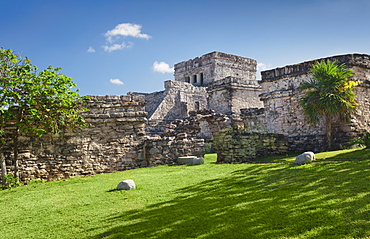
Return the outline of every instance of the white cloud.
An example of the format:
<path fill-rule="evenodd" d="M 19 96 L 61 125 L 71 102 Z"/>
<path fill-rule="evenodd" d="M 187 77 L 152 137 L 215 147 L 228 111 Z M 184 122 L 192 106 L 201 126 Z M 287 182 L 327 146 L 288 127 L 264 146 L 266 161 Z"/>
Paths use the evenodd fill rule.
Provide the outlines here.
<path fill-rule="evenodd" d="M 107 37 L 107 41 L 111 43 L 114 42 L 122 36 L 125 37 L 130 36 L 135 38 L 139 38 L 148 39 L 152 36 L 142 33 L 141 34 L 141 30 L 142 26 L 137 24 L 127 23 L 121 23 L 123 24 L 118 24 L 115 28 L 106 32 L 105 35 Z"/>
<path fill-rule="evenodd" d="M 127 23 L 121 23 L 123 24 L 118 24 L 114 29 L 110 30 L 107 31 L 104 35 L 106 38 L 107 45 L 102 46 L 106 52 L 110 52 L 118 50 L 122 50 L 127 48 L 131 48 L 133 45 L 132 41 L 127 43 L 125 42 L 119 41 L 121 37 L 132 37 L 137 38 L 150 39 L 151 37 L 150 35 L 142 33 L 141 30 L 142 26 L 137 24 Z"/>
<path fill-rule="evenodd" d="M 120 85 L 124 85 L 124 83 L 119 79 L 110 79 L 110 82 L 113 84 Z"/>
<path fill-rule="evenodd" d="M 127 48 L 131 48 L 133 45 L 133 43 L 132 42 L 128 42 L 127 45 L 124 41 L 122 44 L 118 44 L 114 43 L 116 44 L 102 46 L 104 50 L 104 51 L 109 52 L 111 52 L 117 50 L 122 50 Z"/>
<path fill-rule="evenodd" d="M 257 71 L 263 71 L 267 69 L 267 65 L 266 64 L 261 62 L 262 63 L 258 63 L 257 66 Z"/>
<path fill-rule="evenodd" d="M 174 68 L 170 68 L 169 64 L 168 64 L 164 62 L 159 62 L 155 61 L 153 64 L 153 69 L 155 72 L 159 72 L 163 74 L 166 73 L 172 73 L 174 72 Z"/>
<path fill-rule="evenodd" d="M 90 46 L 87 51 L 89 53 L 94 53 L 95 51 L 95 49 Z"/>
<path fill-rule="evenodd" d="M 258 63 L 257 66 L 257 80 L 261 80 L 261 71 L 263 71 L 270 67 L 270 65 L 265 65 L 267 64 L 260 62 L 262 63 Z"/>

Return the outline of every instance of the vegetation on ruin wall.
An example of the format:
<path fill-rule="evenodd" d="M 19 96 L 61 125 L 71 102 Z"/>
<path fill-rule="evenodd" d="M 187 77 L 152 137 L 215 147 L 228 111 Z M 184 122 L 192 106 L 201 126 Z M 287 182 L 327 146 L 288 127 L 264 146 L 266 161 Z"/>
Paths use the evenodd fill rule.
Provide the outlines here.
<path fill-rule="evenodd" d="M 361 81 L 350 79 L 353 74 L 351 69 L 346 68 L 345 64 L 338 65 L 337 62 L 332 62 L 329 60 L 315 63 L 311 69 L 312 75 L 312 79 L 306 82 L 302 82 L 300 87 L 302 90 L 306 90 L 305 94 L 299 101 L 304 113 L 311 124 L 315 125 L 319 122 L 320 118 L 323 118 L 325 122 L 325 128 L 328 144 L 329 151 L 332 147 L 332 138 L 331 134 L 333 117 L 338 117 L 343 122 L 348 122 L 357 105 L 355 101 L 355 95 L 353 90 Z"/>
<path fill-rule="evenodd" d="M 1 144 L 11 144 L 13 149 L 13 164 L 15 168 L 13 177 L 18 178 L 18 139 L 22 134 L 27 133 L 35 134 L 41 137 L 45 132 L 60 133 L 67 127 L 81 127 L 85 124 L 83 119 L 78 113 L 82 108 L 80 102 L 82 98 L 75 89 L 76 85 L 71 78 L 59 73 L 60 68 L 55 68 L 51 66 L 44 70 L 40 71 L 32 63 L 28 58 L 24 58 L 10 49 L 0 48 L 0 133 L 4 133 L 5 126 L 9 129 L 10 140 L 6 140 L 7 136 L 2 135 Z M 2 180 L 3 186 L 6 186 L 6 167 L 1 146 L 0 148 L 0 162 L 2 170 Z"/>
<path fill-rule="evenodd" d="M 290 157 L 277 156 L 257 159 L 263 163 L 247 164 L 215 164 L 216 155 L 206 155 L 204 165 L 188 166 L 160 166 L 152 168 L 145 168 L 44 183 L 35 183 L 8 190 L 0 191 L 0 237 L 5 238 L 144 238 L 361 238 L 370 237 L 370 185 L 368 181 L 370 169 L 370 150 L 356 149 L 315 154 L 319 161 L 308 165 L 296 166 L 292 163 L 294 156 Z M 133 179 L 138 187 L 135 191 L 117 191 L 113 190 L 119 182 L 126 179 Z"/>
<path fill-rule="evenodd" d="M 218 155 L 217 163 L 238 163 L 253 162 L 256 157 L 281 154 L 286 154 L 288 150 L 288 141 L 286 136 L 274 133 L 272 133 L 263 126 L 261 125 L 250 125 L 247 124 L 243 125 L 233 125 L 232 127 L 228 127 L 215 134 L 213 138 L 213 146 Z"/>

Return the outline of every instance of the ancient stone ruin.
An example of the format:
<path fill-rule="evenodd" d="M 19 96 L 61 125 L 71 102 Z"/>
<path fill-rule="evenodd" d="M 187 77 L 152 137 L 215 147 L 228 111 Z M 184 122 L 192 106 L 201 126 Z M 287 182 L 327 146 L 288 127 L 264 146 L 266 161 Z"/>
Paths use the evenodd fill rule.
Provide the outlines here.
<path fill-rule="evenodd" d="M 36 179 L 42 179 L 46 180 L 59 179 L 82 175 L 89 175 L 99 173 L 105 173 L 136 168 L 176 163 L 177 157 L 185 155 L 201 156 L 203 152 L 204 139 L 189 138 L 185 135 L 154 137 L 147 135 L 145 131 L 147 114 L 144 109 L 145 105 L 144 98 L 138 95 L 128 95 L 114 96 L 108 95 L 106 96 L 91 96 L 91 100 L 85 103 L 89 111 L 82 113 L 89 124 L 86 128 L 70 130 L 63 134 L 47 134 L 42 137 L 25 135 L 20 138 L 20 179 L 25 182 Z M 8 139 L 4 150 L 9 173 L 14 170 L 12 163 L 12 142 L 9 135 L 12 131 L 9 127 L 7 131 Z"/>
<path fill-rule="evenodd" d="M 336 61 L 340 64 L 345 63 L 347 67 L 351 68 L 354 74 L 351 79 L 364 81 L 355 89 L 356 99 L 358 105 L 357 109 L 349 124 L 341 124 L 337 122 L 333 122 L 335 126 L 332 133 L 334 137 L 333 142 L 334 146 L 338 149 L 342 148 L 356 136 L 370 130 L 370 107 L 369 103 L 370 91 L 370 56 L 362 54 L 348 54 L 310 61 L 295 65 L 291 65 L 262 72 L 262 82 L 261 80 L 262 92 L 260 98 L 264 105 L 264 123 L 267 128 L 272 130 L 277 133 L 287 135 L 289 140 L 289 151 L 298 152 L 311 151 L 318 152 L 326 149 L 325 128 L 322 122 L 315 127 L 308 124 L 298 103 L 298 99 L 303 95 L 299 88 L 299 84 L 310 79 L 310 68 L 316 61 L 327 60 Z"/>
<path fill-rule="evenodd" d="M 248 162 L 255 156 L 289 152 L 320 151 L 326 149 L 325 128 L 322 123 L 314 126 L 308 124 L 298 103 L 302 93 L 299 89 L 300 82 L 308 80 L 310 76 L 310 66 L 317 61 L 329 59 L 344 63 L 354 71 L 353 79 L 364 81 L 355 90 L 358 107 L 349 124 L 336 123 L 333 128 L 334 144 L 337 148 L 341 148 L 364 131 L 370 131 L 370 56 L 362 54 L 348 54 L 291 65 L 262 72 L 262 80 L 256 80 L 256 60 L 218 52 L 213 52 L 175 65 L 175 80 L 164 81 L 164 91 L 148 93 L 130 92 L 126 95 L 91 96 L 91 101 L 85 103 L 89 111 L 83 113 L 90 126 L 79 130 L 70 130 L 62 135 L 45 135 L 42 139 L 26 135 L 22 136 L 22 151 L 20 157 L 20 174 L 23 181 L 38 179 L 54 179 L 131 169 L 135 168 L 177 163 L 177 158 L 183 156 L 202 156 L 205 142 L 215 141 L 219 148 L 219 162 Z M 9 140 L 5 153 L 9 172 L 13 171 L 11 145 Z M 253 130 L 240 132 L 240 125 Z M 261 127 L 267 131 L 261 132 Z"/>

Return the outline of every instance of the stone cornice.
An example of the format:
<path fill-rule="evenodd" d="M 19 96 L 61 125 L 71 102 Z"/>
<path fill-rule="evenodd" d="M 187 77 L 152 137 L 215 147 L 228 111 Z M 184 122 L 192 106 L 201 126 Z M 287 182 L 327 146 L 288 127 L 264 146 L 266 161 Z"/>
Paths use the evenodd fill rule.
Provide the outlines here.
<path fill-rule="evenodd" d="M 187 70 L 195 68 L 203 67 L 208 65 L 215 64 L 214 60 L 216 59 L 221 60 L 226 60 L 232 62 L 236 62 L 239 64 L 256 65 L 256 60 L 250 58 L 242 57 L 225 53 L 215 51 L 210 53 L 209 53 L 199 57 L 178 63 L 174 65 L 175 73 L 176 74 L 181 73 L 180 68 L 184 68 Z"/>
<path fill-rule="evenodd" d="M 319 61 L 324 61 L 328 60 L 332 61 L 336 61 L 340 64 L 345 64 L 349 67 L 357 66 L 365 68 L 370 70 L 370 55 L 364 54 L 360 54 L 354 53 L 356 54 L 351 54 L 341 55 L 324 58 L 322 58 L 293 65 L 288 65 L 284 67 L 281 67 L 261 72 L 262 78 L 262 83 L 276 80 L 281 78 L 300 75 L 305 74 L 309 74 L 311 66 L 315 63 Z"/>

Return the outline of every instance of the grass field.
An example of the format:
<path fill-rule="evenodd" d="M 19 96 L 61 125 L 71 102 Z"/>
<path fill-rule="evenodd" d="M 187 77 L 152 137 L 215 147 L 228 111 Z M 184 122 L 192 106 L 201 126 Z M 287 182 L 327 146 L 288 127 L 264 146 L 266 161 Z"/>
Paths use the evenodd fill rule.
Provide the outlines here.
<path fill-rule="evenodd" d="M 302 166 L 296 166 L 292 163 L 296 155 L 293 155 L 256 159 L 254 164 L 214 164 L 217 155 L 212 154 L 206 155 L 205 165 L 187 166 L 160 166 L 58 181 L 33 183 L 13 189 L 0 191 L 0 238 L 156 238 L 363 238 L 370 237 L 370 150 L 361 150 L 357 149 L 329 152 L 317 154 L 317 162 Z M 116 184 L 125 179 L 133 179 L 137 186 L 137 190 L 125 191 L 115 191 Z"/>

